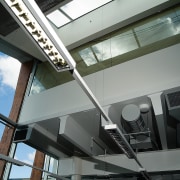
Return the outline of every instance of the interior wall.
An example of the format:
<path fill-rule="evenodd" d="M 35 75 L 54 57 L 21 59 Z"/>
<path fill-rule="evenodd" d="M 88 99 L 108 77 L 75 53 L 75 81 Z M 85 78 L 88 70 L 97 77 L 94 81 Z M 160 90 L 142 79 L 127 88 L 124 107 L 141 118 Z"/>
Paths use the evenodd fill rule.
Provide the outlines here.
<path fill-rule="evenodd" d="M 85 80 L 92 91 L 97 98 L 104 107 L 110 104 L 118 102 L 145 95 L 149 95 L 155 93 L 160 92 L 164 90 L 180 86 L 180 70 L 179 72 L 180 63 L 179 59 L 180 55 L 180 44 L 172 46 L 135 59 L 104 70 L 84 77 Z M 54 117 L 62 116 L 68 114 L 89 109 L 94 107 L 83 91 L 75 81 L 70 82 L 45 91 L 39 94 L 27 97 L 24 102 L 21 113 L 19 122 L 37 121 Z"/>

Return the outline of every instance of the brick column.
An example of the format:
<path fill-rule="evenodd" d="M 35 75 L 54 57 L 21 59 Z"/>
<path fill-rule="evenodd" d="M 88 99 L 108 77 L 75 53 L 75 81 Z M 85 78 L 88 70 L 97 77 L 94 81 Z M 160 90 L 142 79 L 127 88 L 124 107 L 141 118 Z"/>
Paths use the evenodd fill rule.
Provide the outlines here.
<path fill-rule="evenodd" d="M 36 153 L 34 161 L 33 166 L 43 169 L 44 165 L 45 158 L 45 154 L 39 151 L 36 151 Z M 31 176 L 30 180 L 41 180 L 42 178 L 42 171 L 34 169 L 32 169 Z"/>
<path fill-rule="evenodd" d="M 21 66 L 20 72 L 18 80 L 13 103 L 9 117 L 12 121 L 17 122 L 18 120 L 18 119 L 22 104 L 26 89 L 30 74 L 32 70 L 32 68 L 33 62 L 31 61 L 32 62 L 23 63 Z M 6 127 L 3 134 L 0 144 L 0 154 L 8 155 L 9 153 L 12 142 L 14 131 L 14 130 L 15 129 Z M 0 179 L 3 179 L 3 173 L 5 168 L 6 162 L 0 160 Z"/>

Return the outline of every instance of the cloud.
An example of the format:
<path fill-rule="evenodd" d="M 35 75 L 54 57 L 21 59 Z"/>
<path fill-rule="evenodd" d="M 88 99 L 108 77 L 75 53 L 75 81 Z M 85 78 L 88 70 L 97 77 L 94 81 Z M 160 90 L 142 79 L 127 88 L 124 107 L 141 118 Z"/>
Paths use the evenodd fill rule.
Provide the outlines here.
<path fill-rule="evenodd" d="M 11 57 L 5 55 L 1 55 L 0 58 L 0 77 L 1 85 L 6 85 L 14 89 L 16 88 L 18 78 L 21 65 L 21 63 L 17 60 Z"/>
<path fill-rule="evenodd" d="M 27 164 L 32 165 L 33 165 L 33 161 L 27 160 L 23 160 L 21 161 Z"/>
<path fill-rule="evenodd" d="M 35 155 L 35 151 L 28 153 L 26 157 L 28 157 L 26 159 L 22 159 L 16 156 L 13 158 L 15 159 L 23 162 L 28 164 L 32 165 L 34 160 Z"/>
<path fill-rule="evenodd" d="M 28 159 L 31 161 L 33 161 L 35 156 L 35 151 L 33 151 L 33 152 L 28 154 Z"/>
<path fill-rule="evenodd" d="M 14 159 L 19 160 L 17 156 L 15 156 Z"/>
<path fill-rule="evenodd" d="M 22 161 L 28 164 L 31 164 L 32 166 L 34 159 L 35 155 L 35 151 L 32 152 L 27 154 L 27 159 L 26 159 Z"/>

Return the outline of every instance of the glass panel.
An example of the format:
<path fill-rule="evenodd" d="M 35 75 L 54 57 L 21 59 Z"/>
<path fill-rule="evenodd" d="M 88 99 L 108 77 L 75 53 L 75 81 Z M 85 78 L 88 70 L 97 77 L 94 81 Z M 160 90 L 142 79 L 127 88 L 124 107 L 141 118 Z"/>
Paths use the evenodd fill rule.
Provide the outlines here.
<path fill-rule="evenodd" d="M 0 52 L 0 90 L 1 94 L 6 92 L 4 91 L 3 90 L 4 86 L 7 86 L 7 88 L 15 89 L 16 87 L 18 78 L 21 65 L 21 63 L 17 60 L 7 55 Z"/>
<path fill-rule="evenodd" d="M 129 26 L 106 35 L 98 39 L 94 40 L 72 50 L 71 53 L 77 64 L 77 68 L 80 74 L 83 76 L 96 72 L 127 61 L 152 52 L 172 45 L 178 43 L 178 39 L 180 31 L 180 11 L 178 7 L 153 17 L 145 19 L 137 24 L 129 25 Z M 46 62 L 38 65 L 37 71 L 34 80 L 31 95 L 42 91 L 73 80 L 72 75 L 68 72 L 61 72 L 60 75 L 54 71 L 54 70 L 48 62 Z M 151 44 L 157 42 L 157 46 L 153 44 Z"/>
<path fill-rule="evenodd" d="M 50 161 L 50 163 L 48 171 L 50 172 L 54 172 L 53 171 L 54 158 L 52 158 L 51 156 Z"/>
<path fill-rule="evenodd" d="M 62 84 L 69 81 L 73 79 L 69 71 L 62 72 L 60 73 L 56 72 L 53 67 L 48 63 L 50 62 L 46 62 L 38 64 L 36 73 L 35 74 L 31 88 L 30 95 L 36 94 L 41 92 L 47 89 L 57 86 L 58 84 Z"/>
<path fill-rule="evenodd" d="M 39 80 L 35 77 L 34 76 L 33 82 L 31 88 L 30 95 L 36 94 L 41 92 L 45 90 L 45 88 Z"/>
<path fill-rule="evenodd" d="M 55 27 L 59 27 L 71 21 L 70 20 L 69 18 L 68 18 L 58 10 L 56 10 L 51 13 L 47 15 L 47 18 L 55 25 L 57 26 Z"/>
<path fill-rule="evenodd" d="M 18 160 L 28 164 L 33 165 L 33 163 L 35 155 L 35 149 L 33 149 L 33 148 L 22 143 L 19 143 L 17 146 L 15 154 L 15 157 L 14 158 Z M 31 174 L 31 171 L 32 169 L 26 166 L 17 166 L 13 165 L 10 173 L 10 178 L 29 178 Z"/>
<path fill-rule="evenodd" d="M 109 38 L 108 40 L 106 40 L 97 44 L 93 45 L 92 47 L 99 61 L 103 61 L 111 58 L 112 57 L 111 48 L 111 42 Z"/>
<path fill-rule="evenodd" d="M 89 66 L 97 63 L 97 61 L 91 49 L 90 48 L 86 48 L 86 49 L 80 51 L 79 53 L 82 59 L 83 59 L 87 66 Z"/>
<path fill-rule="evenodd" d="M 141 26 L 137 27 L 134 29 L 141 46 L 144 46 L 152 43 L 169 37 L 175 35 L 179 33 L 176 27 L 179 23 L 177 20 L 177 15 L 176 17 L 175 13 L 173 13 L 166 16 L 159 18 L 156 19 L 152 21 Z"/>
<path fill-rule="evenodd" d="M 175 25 L 177 30 L 177 33 L 180 33 L 180 10 L 176 10 L 175 12 L 176 16 L 177 17 L 173 19 L 175 19 L 174 22 Z"/>
<path fill-rule="evenodd" d="M 0 113 L 7 117 L 8 117 L 10 112 L 14 97 L 14 95 L 18 79 L 21 63 L 17 60 L 5 54 L 0 52 Z M 1 140 L 5 127 L 5 125 L 1 124 L 1 120 L 0 123 L 0 140 Z"/>
<path fill-rule="evenodd" d="M 138 48 L 138 46 L 134 36 L 132 30 L 126 32 L 116 36 L 111 39 L 111 45 L 112 43 L 111 47 L 112 57 L 115 57 L 125 53 L 133 50 Z"/>
<path fill-rule="evenodd" d="M 6 126 L 0 123 L 0 142 L 2 138 L 2 137 L 5 127 Z"/>
<path fill-rule="evenodd" d="M 58 160 L 53 158 L 52 156 L 50 159 L 50 164 L 48 172 L 49 170 L 49 172 L 57 174 L 58 162 Z"/>
<path fill-rule="evenodd" d="M 61 7 L 61 11 L 62 10 L 69 16 L 73 19 L 75 19 L 95 9 L 107 3 L 108 2 L 112 1 L 110 0 L 85 0 L 87 1 L 83 0 L 74 0 L 69 3 Z"/>
<path fill-rule="evenodd" d="M 93 45 L 92 48 L 93 48 L 96 55 L 99 61 L 103 61 L 120 55 L 138 48 L 138 46 L 132 31 L 133 30 L 129 31 L 128 31 L 119 35 L 115 36 L 110 39 L 104 41 L 100 43 Z"/>

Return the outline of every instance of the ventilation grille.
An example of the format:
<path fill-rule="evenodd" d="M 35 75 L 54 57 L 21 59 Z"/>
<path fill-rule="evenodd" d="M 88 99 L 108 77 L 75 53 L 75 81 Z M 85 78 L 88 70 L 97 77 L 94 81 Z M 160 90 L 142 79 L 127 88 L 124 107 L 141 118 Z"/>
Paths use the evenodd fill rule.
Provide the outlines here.
<path fill-rule="evenodd" d="M 171 89 L 167 91 L 165 91 L 165 99 L 167 103 L 167 105 L 168 111 L 170 116 L 179 121 L 180 121 L 180 87 L 172 89 Z M 172 124 L 172 122 L 171 120 L 171 123 L 169 124 Z M 176 124 L 173 124 L 174 125 L 176 126 Z"/>
<path fill-rule="evenodd" d="M 52 8 L 60 3 L 61 3 L 65 0 L 35 0 L 36 2 L 39 6 L 42 11 L 45 12 Z"/>
<path fill-rule="evenodd" d="M 180 91 L 176 92 L 175 92 L 167 94 L 167 97 L 169 102 L 169 106 L 172 108 L 173 107 L 180 106 Z"/>

